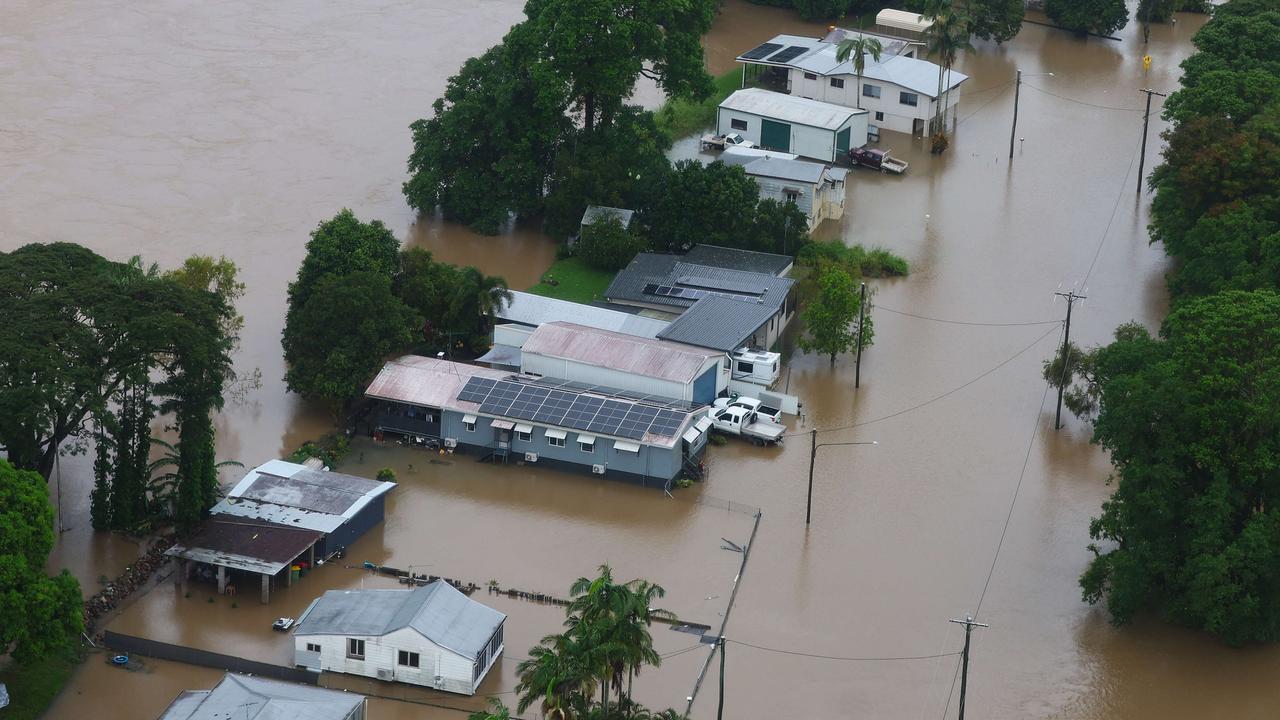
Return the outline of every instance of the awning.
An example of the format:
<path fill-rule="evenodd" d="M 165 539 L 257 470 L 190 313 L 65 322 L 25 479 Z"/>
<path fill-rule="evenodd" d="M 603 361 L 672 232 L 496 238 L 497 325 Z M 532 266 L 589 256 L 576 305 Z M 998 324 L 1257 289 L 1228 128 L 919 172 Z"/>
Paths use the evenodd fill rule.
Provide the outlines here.
<path fill-rule="evenodd" d="M 463 423 L 468 424 L 474 424 L 477 422 L 477 418 L 475 415 L 467 414 L 462 419 Z"/>
<path fill-rule="evenodd" d="M 700 432 L 705 432 L 712 424 L 711 420 L 708 416 L 704 416 L 695 421 L 694 427 Z"/>
<path fill-rule="evenodd" d="M 563 430 L 551 428 L 549 428 L 545 431 L 545 435 L 550 438 L 554 438 L 563 439 L 567 437 L 567 432 Z"/>
<path fill-rule="evenodd" d="M 614 448 L 619 451 L 638 453 L 640 448 L 639 444 L 623 440 L 616 440 L 614 443 Z"/>
<path fill-rule="evenodd" d="M 514 423 L 509 421 L 495 419 L 490 422 L 492 428 L 504 430 L 510 430 L 514 427 Z"/>
<path fill-rule="evenodd" d="M 516 432 L 523 433 L 531 433 L 532 429 L 532 426 L 527 424 L 516 424 L 514 428 Z"/>
<path fill-rule="evenodd" d="M 694 443 L 700 437 L 701 433 L 696 427 L 691 427 L 683 434 L 682 439 L 687 442 Z"/>
<path fill-rule="evenodd" d="M 593 446 L 596 441 L 596 436 L 580 434 L 578 436 L 578 442 L 583 445 L 589 446 Z"/>
<path fill-rule="evenodd" d="M 476 359 L 476 362 L 513 368 L 519 368 L 521 359 L 521 352 L 520 348 L 501 344 L 495 344 L 487 353 Z"/>

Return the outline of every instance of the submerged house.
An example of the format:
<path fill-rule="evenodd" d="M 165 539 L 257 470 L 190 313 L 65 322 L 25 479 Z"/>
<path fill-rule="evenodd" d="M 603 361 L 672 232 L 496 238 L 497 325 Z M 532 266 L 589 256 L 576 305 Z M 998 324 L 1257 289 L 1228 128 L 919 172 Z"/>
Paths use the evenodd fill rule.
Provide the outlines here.
<path fill-rule="evenodd" d="M 473 695 L 504 649 L 503 630 L 506 615 L 471 599 L 446 582 L 440 580 L 412 589 L 332 590 L 313 601 L 299 619 L 295 629 L 295 665 L 310 670 L 344 673 L 429 687 L 466 695 Z"/>
<path fill-rule="evenodd" d="M 832 164 L 851 149 L 866 145 L 868 138 L 868 111 L 759 88 L 744 88 L 733 93 L 717 106 L 717 134 L 735 133 L 765 149 L 792 153 Z"/>
<path fill-rule="evenodd" d="M 748 176 L 755 180 L 760 189 L 760 197 L 795 204 L 806 216 L 810 233 L 825 219 L 839 220 L 844 215 L 847 168 L 827 167 L 823 164 L 791 158 L 763 156 L 736 148 L 727 148 L 720 159 L 727 164 L 740 165 Z"/>
<path fill-rule="evenodd" d="M 227 673 L 212 690 L 184 691 L 172 702 L 158 720 L 366 720 L 366 698 L 362 695 L 255 677 Z"/>

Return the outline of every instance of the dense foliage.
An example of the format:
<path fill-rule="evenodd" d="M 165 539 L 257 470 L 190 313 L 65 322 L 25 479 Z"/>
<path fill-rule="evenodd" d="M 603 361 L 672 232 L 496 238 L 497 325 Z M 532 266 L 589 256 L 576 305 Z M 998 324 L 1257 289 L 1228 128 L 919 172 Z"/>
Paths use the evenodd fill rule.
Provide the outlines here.
<path fill-rule="evenodd" d="M 1045 0 L 1044 7 L 1046 15 L 1057 24 L 1080 35 L 1090 34 L 1109 35 L 1124 27 L 1128 21 L 1128 11 L 1124 0 Z"/>
<path fill-rule="evenodd" d="M 0 655 L 10 653 L 18 662 L 31 662 L 71 646 L 83 630 L 83 606 L 78 582 L 65 570 L 53 578 L 44 574 L 47 560 L 54 543 L 54 513 L 50 504 L 46 482 L 38 473 L 17 469 L 6 460 L 0 459 Z"/>
<path fill-rule="evenodd" d="M 973 36 L 986 40 L 992 40 L 1000 44 L 1015 37 L 1020 31 L 1026 8 L 1025 0 L 970 0 L 966 5 L 970 18 L 969 30 Z"/>
<path fill-rule="evenodd" d="M 857 348 L 861 338 L 862 349 L 868 348 L 873 342 L 874 330 L 870 310 L 870 297 L 861 328 L 858 323 L 862 302 L 859 285 L 847 269 L 838 264 L 823 262 L 813 268 L 813 289 L 805 293 L 807 297 L 800 314 L 806 330 L 796 343 L 805 351 L 828 355 L 832 365 L 838 355 Z"/>
<path fill-rule="evenodd" d="M 595 270 L 616 272 L 625 267 L 640 252 L 646 249 L 646 242 L 623 226 L 617 217 L 609 217 L 597 221 L 583 228 L 574 249 L 574 253 Z"/>

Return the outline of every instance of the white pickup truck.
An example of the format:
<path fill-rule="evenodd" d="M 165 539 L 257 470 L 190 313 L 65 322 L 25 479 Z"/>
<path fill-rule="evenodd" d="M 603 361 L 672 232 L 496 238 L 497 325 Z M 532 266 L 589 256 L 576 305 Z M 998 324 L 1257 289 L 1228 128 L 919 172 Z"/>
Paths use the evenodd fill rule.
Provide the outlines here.
<path fill-rule="evenodd" d="M 726 407 L 713 409 L 711 417 L 714 428 L 725 433 L 742 437 L 752 441 L 755 445 L 781 444 L 786 427 L 762 417 L 755 411 L 739 405 L 730 405 Z"/>
<path fill-rule="evenodd" d="M 756 398 L 738 396 L 733 398 L 718 398 L 714 400 L 713 407 L 719 409 L 730 407 L 741 407 L 757 413 L 759 417 L 766 419 L 774 423 L 781 424 L 782 420 L 782 411 L 778 408 L 766 405 Z"/>

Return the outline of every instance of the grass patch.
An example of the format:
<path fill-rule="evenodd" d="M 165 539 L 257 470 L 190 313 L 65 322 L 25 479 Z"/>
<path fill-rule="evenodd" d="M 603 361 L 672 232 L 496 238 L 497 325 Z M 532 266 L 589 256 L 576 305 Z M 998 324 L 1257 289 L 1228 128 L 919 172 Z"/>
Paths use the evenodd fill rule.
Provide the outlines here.
<path fill-rule="evenodd" d="M 909 272 L 909 264 L 905 259 L 883 248 L 876 247 L 869 250 L 859 245 L 846 246 L 839 239 L 822 242 L 814 242 L 806 244 L 800 254 L 799 260 L 805 265 L 817 265 L 824 262 L 833 263 L 849 269 L 857 269 L 862 277 L 876 278 L 906 276 Z"/>
<path fill-rule="evenodd" d="M 543 275 L 539 283 L 528 289 L 529 293 L 581 303 L 589 303 L 603 299 L 604 292 L 614 277 L 613 273 L 592 269 L 581 259 L 574 256 L 556 261 Z"/>
<path fill-rule="evenodd" d="M 741 88 L 742 68 L 735 68 L 713 79 L 714 88 L 712 94 L 704 101 L 696 101 L 680 98 L 669 99 L 655 114 L 656 125 L 670 137 L 676 139 L 692 134 L 714 124 L 718 105 L 733 92 Z"/>
<path fill-rule="evenodd" d="M 69 680 L 80 660 L 76 651 L 68 650 L 63 652 L 55 652 L 29 663 L 23 664 L 12 662 L 0 672 L 0 683 L 6 684 L 10 698 L 10 705 L 0 713 L 5 720 L 34 720 L 42 715 Z"/>

